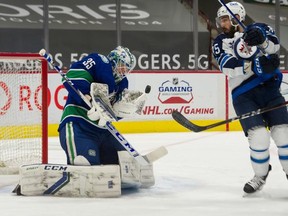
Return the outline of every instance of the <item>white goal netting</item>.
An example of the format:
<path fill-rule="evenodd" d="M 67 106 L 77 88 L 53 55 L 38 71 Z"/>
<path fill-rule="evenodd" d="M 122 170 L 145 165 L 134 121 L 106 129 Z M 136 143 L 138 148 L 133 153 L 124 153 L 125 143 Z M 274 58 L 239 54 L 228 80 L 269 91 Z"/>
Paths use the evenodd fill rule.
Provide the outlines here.
<path fill-rule="evenodd" d="M 17 172 L 20 165 L 35 163 L 41 163 L 47 159 L 47 130 L 47 111 L 45 100 L 43 100 L 43 94 L 47 88 L 47 65 L 43 65 L 43 61 L 40 56 L 33 57 L 22 54 L 19 56 L 15 55 L 5 56 L 4 54 L 0 56 L 0 173 L 8 174 Z"/>

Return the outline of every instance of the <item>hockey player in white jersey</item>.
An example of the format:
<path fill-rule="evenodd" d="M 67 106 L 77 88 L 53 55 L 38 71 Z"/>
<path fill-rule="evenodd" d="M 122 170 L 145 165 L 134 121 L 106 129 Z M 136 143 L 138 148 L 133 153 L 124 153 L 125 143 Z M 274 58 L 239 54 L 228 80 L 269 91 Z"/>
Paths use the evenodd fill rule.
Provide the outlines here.
<path fill-rule="evenodd" d="M 280 63 L 277 53 L 280 47 L 278 39 L 270 26 L 262 23 L 254 23 L 243 29 L 244 25 L 238 25 L 240 24 L 231 13 L 232 12 L 241 23 L 245 20 L 246 13 L 243 5 L 237 2 L 230 2 L 225 5 L 231 10 L 229 12 L 225 6 L 220 7 L 217 13 L 217 23 L 223 31 L 214 41 L 213 46 L 213 54 L 219 65 L 220 70 L 229 78 L 229 85 L 231 90 L 234 108 L 237 115 L 241 115 L 262 108 L 272 106 L 286 102 L 281 94 L 279 89 L 282 79 L 282 74 L 278 68 Z M 288 179 L 288 115 L 286 106 L 272 111 L 245 119 L 240 120 L 241 125 L 249 143 L 251 164 L 255 174 L 253 178 L 245 184 L 243 190 L 247 193 L 254 193 L 262 188 L 272 167 L 269 163 L 270 156 L 269 152 L 270 140 L 271 136 L 278 148 L 279 160 Z"/>

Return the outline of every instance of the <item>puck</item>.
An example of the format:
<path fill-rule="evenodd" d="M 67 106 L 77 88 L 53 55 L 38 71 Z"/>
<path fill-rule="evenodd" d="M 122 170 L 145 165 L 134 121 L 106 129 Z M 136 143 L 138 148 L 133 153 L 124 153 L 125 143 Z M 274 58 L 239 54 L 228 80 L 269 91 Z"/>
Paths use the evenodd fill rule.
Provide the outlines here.
<path fill-rule="evenodd" d="M 145 89 L 145 93 L 147 94 L 150 93 L 151 89 L 151 86 L 149 85 L 147 85 Z"/>

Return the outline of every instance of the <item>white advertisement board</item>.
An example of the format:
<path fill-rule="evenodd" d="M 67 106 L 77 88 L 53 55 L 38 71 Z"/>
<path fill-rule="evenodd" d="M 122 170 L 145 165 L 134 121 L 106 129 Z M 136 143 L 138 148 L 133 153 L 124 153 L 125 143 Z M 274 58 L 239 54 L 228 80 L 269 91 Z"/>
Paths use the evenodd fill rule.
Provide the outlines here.
<path fill-rule="evenodd" d="M 144 91 L 147 85 L 151 85 L 151 90 L 148 95 L 148 99 L 144 107 L 142 114 L 132 119 L 124 119 L 121 121 L 143 121 L 172 120 L 171 114 L 173 110 L 178 110 L 189 119 L 194 120 L 222 120 L 236 116 L 232 104 L 231 96 L 225 76 L 219 72 L 212 71 L 135 71 L 128 76 L 130 89 Z M 30 123 L 34 123 L 33 116 L 38 116 L 41 111 L 41 94 L 42 88 L 35 82 L 31 82 L 31 79 L 15 79 L 15 82 L 6 81 L 6 75 L 2 75 L 0 83 L 0 116 L 2 125 L 18 125 Z M 61 76 L 55 72 L 48 75 L 48 84 L 49 88 L 48 95 L 48 118 L 49 124 L 58 124 L 67 98 L 67 92 L 61 82 Z M 284 97 L 288 100 L 288 75 L 285 71 L 281 88 L 284 93 Z"/>
<path fill-rule="evenodd" d="M 137 117 L 132 119 L 126 119 L 126 121 L 149 120 L 167 120 L 172 118 L 171 115 L 172 111 L 176 109 L 187 116 L 192 119 L 225 119 L 225 76 L 218 72 L 191 72 L 193 71 L 179 72 L 176 71 L 166 72 L 137 71 L 128 75 L 130 89 L 144 91 L 147 85 L 151 85 L 151 90 L 148 95 L 148 99 L 143 110 L 143 113 Z M 48 82 L 50 98 L 49 107 L 49 123 L 53 124 L 58 123 L 61 116 L 61 113 L 66 100 L 67 92 L 63 87 L 61 83 L 61 79 L 59 75 L 53 73 L 49 75 L 49 82 Z"/>

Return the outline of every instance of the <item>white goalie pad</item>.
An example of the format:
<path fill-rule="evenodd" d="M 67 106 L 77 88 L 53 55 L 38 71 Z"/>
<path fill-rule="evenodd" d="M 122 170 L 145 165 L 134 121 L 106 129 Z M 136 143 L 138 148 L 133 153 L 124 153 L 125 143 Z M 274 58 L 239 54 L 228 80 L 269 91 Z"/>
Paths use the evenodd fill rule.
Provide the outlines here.
<path fill-rule="evenodd" d="M 51 195 L 69 197 L 119 197 L 121 194 L 121 190 L 120 169 L 118 165 L 90 166 L 76 166 L 56 164 L 36 164 L 32 165 L 27 165 L 20 167 L 19 177 L 20 176 L 19 182 L 20 190 L 18 188 L 17 194 L 29 196 Z"/>
<path fill-rule="evenodd" d="M 125 89 L 122 94 L 122 98 L 113 105 L 113 109 L 115 113 L 118 117 L 125 118 L 133 117 L 136 115 L 141 115 L 141 113 L 144 107 L 145 103 L 147 99 L 147 95 L 145 93 L 138 91 L 136 91 Z"/>
<path fill-rule="evenodd" d="M 145 188 L 153 186 L 155 183 L 155 181 L 153 169 L 153 165 L 151 164 L 143 166 L 138 163 L 133 157 L 131 157 L 127 151 L 119 151 L 118 154 L 120 167 L 121 179 L 121 186 L 122 188 L 141 187 Z"/>

